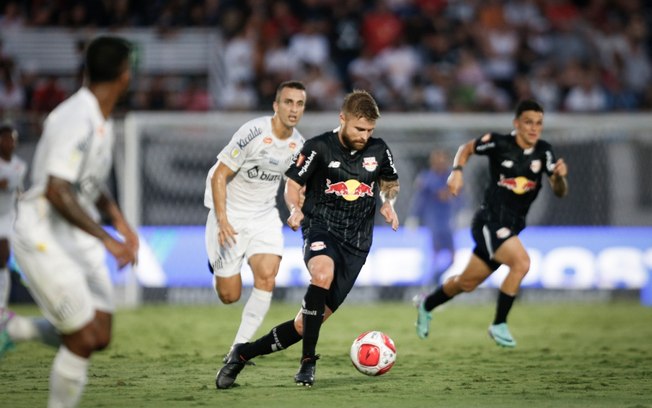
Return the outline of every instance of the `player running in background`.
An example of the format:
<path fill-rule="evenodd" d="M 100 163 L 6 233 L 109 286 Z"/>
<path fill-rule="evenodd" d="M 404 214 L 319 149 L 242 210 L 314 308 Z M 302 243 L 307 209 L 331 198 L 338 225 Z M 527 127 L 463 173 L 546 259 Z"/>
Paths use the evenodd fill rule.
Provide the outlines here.
<path fill-rule="evenodd" d="M 455 249 L 453 235 L 453 225 L 454 216 L 460 205 L 458 198 L 454 197 L 448 189 L 447 182 L 450 166 L 450 155 L 444 150 L 436 149 L 431 151 L 429 158 L 429 168 L 420 172 L 415 182 L 415 189 L 409 217 L 405 222 L 405 226 L 413 227 L 419 224 L 427 228 L 430 233 L 432 241 L 432 263 L 433 267 L 432 282 L 435 286 L 439 284 L 441 276 L 453 264 Z"/>
<path fill-rule="evenodd" d="M 5 329 L 9 320 L 13 317 L 13 313 L 7 309 L 10 295 L 11 281 L 8 265 L 10 254 L 10 243 L 15 215 L 15 210 L 17 195 L 23 190 L 23 181 L 26 173 L 27 167 L 24 161 L 14 154 L 18 137 L 18 133 L 13 126 L 4 123 L 0 128 L 0 334 L 3 338 L 0 342 L 0 355 L 12 345 Z"/>
<path fill-rule="evenodd" d="M 246 258 L 253 273 L 254 283 L 250 296 L 243 309 L 241 322 L 232 344 L 247 342 L 251 339 L 261 324 L 269 309 L 284 247 L 282 225 L 276 203 L 276 198 L 280 182 L 294 155 L 298 153 L 303 145 L 303 138 L 296 128 L 303 115 L 306 102 L 306 92 L 303 83 L 296 81 L 286 81 L 278 86 L 273 104 L 274 115 L 256 118 L 244 124 L 217 156 L 217 161 L 208 172 L 203 204 L 210 210 L 206 221 L 205 240 L 210 269 L 213 274 L 213 285 L 221 301 L 227 305 L 240 300 L 242 289 L 241 267 Z"/>
<path fill-rule="evenodd" d="M 543 173 L 547 174 L 554 194 L 560 198 L 567 194 L 567 167 L 563 159 L 556 160 L 550 144 L 540 139 L 543 127 L 543 109 L 536 101 L 524 100 L 517 105 L 513 122 L 514 130 L 511 134 L 488 133 L 459 147 L 454 160 L 454 165 L 448 179 L 448 186 L 453 195 L 458 195 L 463 187 L 463 168 L 472 154 L 486 155 L 489 159 L 490 182 L 485 191 L 484 199 L 472 222 L 472 235 L 476 245 L 468 265 L 461 274 L 449 278 L 429 296 L 415 299 L 418 313 L 416 324 L 417 335 L 422 339 L 428 336 L 432 310 L 463 292 L 471 292 L 502 264 L 509 266 L 509 272 L 500 288 L 494 321 L 489 327 L 489 334 L 499 346 L 515 347 L 516 343 L 507 327 L 507 317 L 520 287 L 521 282 L 530 268 L 530 259 L 518 235 L 526 227 L 526 216 L 542 185 Z"/>
<path fill-rule="evenodd" d="M 286 173 L 285 201 L 291 213 L 286 223 L 295 231 L 301 226 L 304 242 L 304 259 L 311 277 L 301 308 L 296 317 L 274 327 L 270 332 L 251 343 L 240 343 L 235 345 L 217 376 L 216 385 L 218 389 L 231 388 L 244 365 L 252 358 L 285 349 L 303 339 L 301 364 L 294 381 L 299 385 L 311 386 L 315 382 L 316 347 L 322 323 L 342 304 L 354 284 L 370 250 L 377 195 L 382 199 L 381 213 L 395 231 L 400 224 L 393 206 L 399 190 L 398 177 L 390 150 L 383 140 L 371 137 L 380 114 L 375 100 L 366 91 L 354 91 L 346 96 L 339 116 L 340 126 L 334 130 L 315 137 L 306 142 L 299 156 Z M 305 187 L 305 203 L 301 206 L 301 192 Z"/>
<path fill-rule="evenodd" d="M 45 120 L 43 132 L 35 152 L 33 163 L 32 186 L 19 200 L 15 229 L 14 252 L 19 265 L 29 281 L 29 289 L 44 315 L 61 334 L 61 344 L 51 366 L 48 407 L 71 407 L 77 405 L 86 383 L 90 355 L 107 347 L 111 339 L 112 315 L 114 310 L 113 289 L 105 259 L 106 250 L 115 257 L 119 268 L 135 263 L 139 244 L 137 235 L 127 223 L 117 205 L 104 186 L 113 163 L 112 154 L 114 141 L 113 126 L 110 116 L 119 99 L 127 89 L 130 81 L 130 44 L 121 38 L 110 36 L 96 37 L 89 45 L 86 54 L 86 84 L 52 111 Z M 125 240 L 114 239 L 100 224 L 99 213 L 103 213 Z"/>

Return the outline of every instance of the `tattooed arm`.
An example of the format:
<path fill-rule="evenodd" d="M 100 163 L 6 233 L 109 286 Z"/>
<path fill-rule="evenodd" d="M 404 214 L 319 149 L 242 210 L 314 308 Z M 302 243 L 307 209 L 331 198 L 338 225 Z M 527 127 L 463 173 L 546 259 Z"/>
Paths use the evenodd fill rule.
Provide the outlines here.
<path fill-rule="evenodd" d="M 388 181 L 380 179 L 380 197 L 383 204 L 380 209 L 380 213 L 385 217 L 385 221 L 392 226 L 392 229 L 396 231 L 399 225 L 399 220 L 393 206 L 400 189 L 398 180 Z"/>

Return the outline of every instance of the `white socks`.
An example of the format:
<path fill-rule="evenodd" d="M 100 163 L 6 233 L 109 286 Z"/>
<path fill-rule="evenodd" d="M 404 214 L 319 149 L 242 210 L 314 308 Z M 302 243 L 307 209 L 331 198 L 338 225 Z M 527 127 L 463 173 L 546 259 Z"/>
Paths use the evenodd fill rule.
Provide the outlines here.
<path fill-rule="evenodd" d="M 270 307 L 272 298 L 272 293 L 255 288 L 253 288 L 250 296 L 244 307 L 242 314 L 242 320 L 234 341 L 234 344 L 239 343 L 249 342 L 261 324 Z"/>
<path fill-rule="evenodd" d="M 87 372 L 89 364 L 89 360 L 76 355 L 69 351 L 65 346 L 61 346 L 55 357 L 50 375 L 48 408 L 62 408 L 75 407 L 78 403 L 80 399 L 87 380 Z"/>
<path fill-rule="evenodd" d="M 47 319 L 40 317 L 26 317 L 16 315 L 7 323 L 7 329 L 10 339 L 15 342 L 32 341 L 39 341 L 51 346 L 58 347 L 61 343 L 60 335 L 58 331 Z"/>
<path fill-rule="evenodd" d="M 5 268 L 0 268 L 0 309 L 4 309 L 7 308 L 8 304 L 11 286 L 10 273 L 7 267 L 3 267 Z"/>

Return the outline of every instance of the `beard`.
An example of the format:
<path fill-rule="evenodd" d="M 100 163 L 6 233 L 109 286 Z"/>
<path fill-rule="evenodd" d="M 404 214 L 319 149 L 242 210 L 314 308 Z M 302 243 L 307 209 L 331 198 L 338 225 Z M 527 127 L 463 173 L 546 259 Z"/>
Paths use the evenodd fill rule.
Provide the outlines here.
<path fill-rule="evenodd" d="M 365 147 L 367 142 L 362 139 L 355 140 L 351 137 L 349 135 L 345 126 L 342 130 L 342 141 L 345 146 L 346 147 L 351 150 L 355 150 L 357 151 L 361 150 Z"/>

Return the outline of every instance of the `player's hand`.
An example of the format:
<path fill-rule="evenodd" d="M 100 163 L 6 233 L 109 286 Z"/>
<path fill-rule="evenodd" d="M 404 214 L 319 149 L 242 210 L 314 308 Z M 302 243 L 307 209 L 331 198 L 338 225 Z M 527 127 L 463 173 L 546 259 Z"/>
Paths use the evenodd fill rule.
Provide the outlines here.
<path fill-rule="evenodd" d="M 392 205 L 387 201 L 380 207 L 380 212 L 384 217 L 386 222 L 391 225 L 392 229 L 395 231 L 399 228 L 399 221 L 398 216 L 395 211 Z"/>
<path fill-rule="evenodd" d="M 299 228 L 303 219 L 304 219 L 304 215 L 302 211 L 298 207 L 294 207 L 291 211 L 287 221 L 288 226 L 294 231 L 297 231 Z"/>
<path fill-rule="evenodd" d="M 134 262 L 134 264 L 138 262 L 137 256 L 139 251 L 139 238 L 137 234 L 133 230 L 129 229 L 124 235 L 124 243 L 136 254 L 136 258 Z"/>
<path fill-rule="evenodd" d="M 218 235 L 218 241 L 220 246 L 227 247 L 233 247 L 236 243 L 236 235 L 238 234 L 232 226 L 228 221 L 229 220 L 224 219 L 224 220 L 218 222 L 218 226 L 219 230 Z"/>
<path fill-rule="evenodd" d="M 562 177 L 566 177 L 568 172 L 566 164 L 562 158 L 559 158 L 556 162 L 554 166 L 553 173 L 554 175 Z"/>
<path fill-rule="evenodd" d="M 103 242 L 107 250 L 113 255 L 117 262 L 118 269 L 121 269 L 125 266 L 129 264 L 135 264 L 137 259 L 137 250 L 131 247 L 125 242 L 121 242 L 117 240 L 112 237 L 107 237 Z"/>
<path fill-rule="evenodd" d="M 464 184 L 463 180 L 463 176 L 461 171 L 456 170 L 451 172 L 447 180 L 448 189 L 453 196 L 458 196 Z"/>

